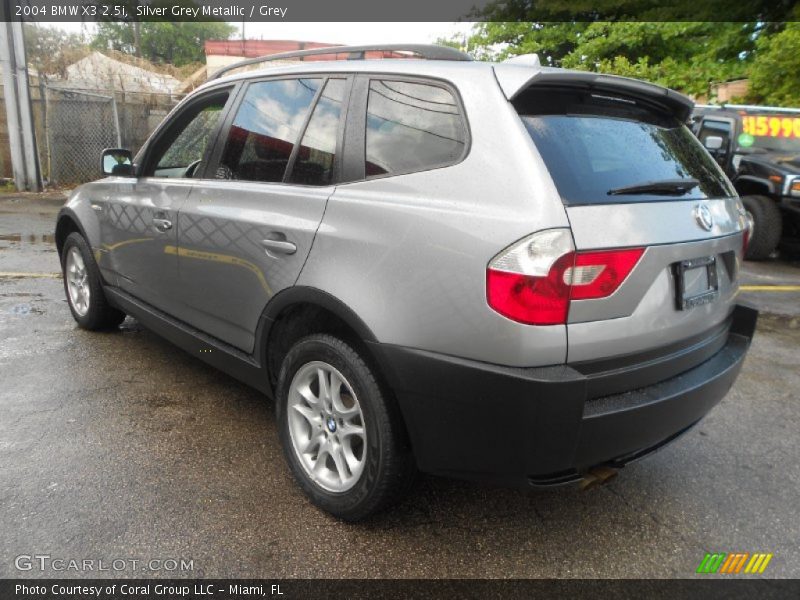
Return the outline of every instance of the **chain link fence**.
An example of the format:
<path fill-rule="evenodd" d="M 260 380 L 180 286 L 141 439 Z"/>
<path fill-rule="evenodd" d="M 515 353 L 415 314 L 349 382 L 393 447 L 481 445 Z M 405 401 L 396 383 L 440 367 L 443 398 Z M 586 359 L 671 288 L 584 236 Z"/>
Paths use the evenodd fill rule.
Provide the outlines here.
<path fill-rule="evenodd" d="M 131 92 L 103 89 L 73 89 L 59 85 L 48 85 L 44 82 L 31 82 L 31 101 L 41 172 L 46 186 L 72 186 L 99 178 L 100 154 L 105 147 L 124 147 L 136 153 L 155 128 L 183 96 L 174 94 Z M 12 173 L 3 88 L 0 84 L 0 179 L 11 179 Z"/>
<path fill-rule="evenodd" d="M 114 95 L 106 95 L 54 88 L 45 88 L 45 137 L 47 164 L 41 166 L 48 181 L 56 185 L 79 184 L 98 177 L 99 158 L 103 149 L 121 145 L 117 106 Z"/>

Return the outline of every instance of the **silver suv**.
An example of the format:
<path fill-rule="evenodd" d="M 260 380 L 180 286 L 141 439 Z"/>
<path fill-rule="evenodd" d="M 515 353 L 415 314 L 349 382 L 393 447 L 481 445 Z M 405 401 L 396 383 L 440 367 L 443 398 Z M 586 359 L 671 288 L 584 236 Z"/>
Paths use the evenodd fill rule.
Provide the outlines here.
<path fill-rule="evenodd" d="M 724 396 L 737 377 L 755 328 L 757 311 L 736 304 L 739 266 L 747 239 L 745 212 L 728 179 L 684 124 L 693 108 L 689 98 L 637 80 L 541 67 L 534 55 L 499 64 L 476 62 L 456 50 L 431 46 L 344 47 L 279 55 L 304 61 L 212 79 L 179 104 L 134 158 L 122 148 L 103 152 L 103 179 L 77 188 L 59 214 L 56 235 L 69 307 L 81 328 L 115 328 L 128 314 L 172 342 L 274 398 L 280 436 L 291 472 L 314 503 L 346 521 L 365 518 L 403 494 L 417 471 L 531 487 L 604 479 L 612 471 L 663 446 L 691 428 Z"/>

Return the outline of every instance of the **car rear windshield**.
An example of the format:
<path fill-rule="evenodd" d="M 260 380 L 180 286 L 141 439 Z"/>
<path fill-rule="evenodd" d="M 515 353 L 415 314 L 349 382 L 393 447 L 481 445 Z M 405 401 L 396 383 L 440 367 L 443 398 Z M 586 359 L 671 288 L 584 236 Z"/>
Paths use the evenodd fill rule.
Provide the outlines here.
<path fill-rule="evenodd" d="M 542 89 L 528 91 L 514 101 L 521 118 L 543 159 L 565 204 L 571 205 L 674 200 L 693 200 L 734 195 L 729 184 L 716 164 L 690 131 L 678 119 L 655 106 L 629 98 L 583 92 Z"/>

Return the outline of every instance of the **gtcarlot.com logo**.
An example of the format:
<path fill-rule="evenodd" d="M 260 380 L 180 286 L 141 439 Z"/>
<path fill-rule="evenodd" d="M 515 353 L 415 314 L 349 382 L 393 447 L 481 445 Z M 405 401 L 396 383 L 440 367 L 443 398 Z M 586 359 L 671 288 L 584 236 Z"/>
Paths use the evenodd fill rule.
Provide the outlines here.
<path fill-rule="evenodd" d="M 762 574 L 773 557 L 773 553 L 706 553 L 696 571 L 697 573 L 706 574 Z"/>
<path fill-rule="evenodd" d="M 53 557 L 48 554 L 34 554 L 15 556 L 14 566 L 19 571 L 29 571 L 80 572 L 113 572 L 136 571 L 169 572 L 194 571 L 194 559 L 160 559 L 114 558 L 108 559 Z"/>

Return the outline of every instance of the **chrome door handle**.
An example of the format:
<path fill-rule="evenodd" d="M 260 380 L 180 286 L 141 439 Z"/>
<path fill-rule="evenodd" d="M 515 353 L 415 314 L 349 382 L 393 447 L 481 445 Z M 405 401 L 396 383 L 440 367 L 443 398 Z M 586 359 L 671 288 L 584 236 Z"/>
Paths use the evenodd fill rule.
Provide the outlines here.
<path fill-rule="evenodd" d="M 170 220 L 162 218 L 154 218 L 152 221 L 156 229 L 161 232 L 165 232 L 172 229 L 172 223 Z"/>
<path fill-rule="evenodd" d="M 293 243 L 285 240 L 278 240 L 266 239 L 261 241 L 262 246 L 268 251 L 272 251 L 290 255 L 294 254 L 297 250 L 297 246 Z"/>

